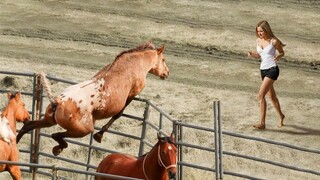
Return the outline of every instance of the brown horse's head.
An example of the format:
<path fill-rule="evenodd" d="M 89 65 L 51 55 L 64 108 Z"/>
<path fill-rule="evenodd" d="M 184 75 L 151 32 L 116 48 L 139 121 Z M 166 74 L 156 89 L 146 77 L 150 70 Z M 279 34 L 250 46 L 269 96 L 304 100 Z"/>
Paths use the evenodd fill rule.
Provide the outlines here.
<path fill-rule="evenodd" d="M 158 150 L 158 159 L 160 166 L 164 167 L 167 170 L 169 179 L 174 179 L 176 174 L 177 156 L 177 149 L 174 138 L 173 133 L 172 133 L 170 137 L 160 137 L 160 134 L 158 134 L 159 145 Z"/>
<path fill-rule="evenodd" d="M 29 120 L 30 120 L 30 115 L 28 111 L 25 106 L 24 102 L 22 100 L 20 91 L 14 94 L 15 93 L 8 92 L 7 94 L 9 101 L 9 102 L 8 106 L 10 106 L 15 109 L 15 117 L 16 121 L 21 122 L 25 122 Z"/>
<path fill-rule="evenodd" d="M 159 47 L 161 48 L 156 49 L 157 53 L 157 57 L 155 65 L 151 68 L 149 72 L 154 75 L 157 76 L 158 76 L 162 79 L 166 79 L 168 77 L 169 73 L 169 69 L 166 64 L 164 55 L 163 54 L 164 46 Z"/>

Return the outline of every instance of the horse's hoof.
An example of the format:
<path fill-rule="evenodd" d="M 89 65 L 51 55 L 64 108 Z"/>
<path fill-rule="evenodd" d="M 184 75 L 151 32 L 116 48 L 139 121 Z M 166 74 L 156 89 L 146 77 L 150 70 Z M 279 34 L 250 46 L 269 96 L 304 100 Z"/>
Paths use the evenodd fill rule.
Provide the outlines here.
<path fill-rule="evenodd" d="M 56 156 L 60 154 L 61 153 L 63 149 L 59 147 L 61 146 L 58 146 L 60 145 L 56 146 L 52 149 L 52 153 Z"/>
<path fill-rule="evenodd" d="M 98 132 L 99 133 L 95 133 L 93 137 L 97 142 L 101 143 L 102 135 Z"/>

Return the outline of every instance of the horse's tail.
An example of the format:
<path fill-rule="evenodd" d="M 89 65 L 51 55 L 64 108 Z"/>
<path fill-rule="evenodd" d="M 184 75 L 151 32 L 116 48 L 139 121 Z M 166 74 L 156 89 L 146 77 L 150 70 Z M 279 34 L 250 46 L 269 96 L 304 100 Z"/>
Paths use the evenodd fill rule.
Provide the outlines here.
<path fill-rule="evenodd" d="M 49 82 L 47 78 L 46 79 L 46 74 L 43 72 L 40 73 L 41 79 L 41 83 L 44 88 L 47 95 L 49 99 L 49 101 L 53 103 L 54 101 L 55 103 L 55 99 L 52 93 L 52 90 L 51 90 Z"/>

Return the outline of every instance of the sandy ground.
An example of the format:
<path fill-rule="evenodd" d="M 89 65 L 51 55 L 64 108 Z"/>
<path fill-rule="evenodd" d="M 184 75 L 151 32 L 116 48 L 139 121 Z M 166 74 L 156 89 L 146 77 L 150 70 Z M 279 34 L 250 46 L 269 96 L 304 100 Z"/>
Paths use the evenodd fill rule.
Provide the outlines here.
<path fill-rule="evenodd" d="M 164 44 L 167 63 L 171 71 L 168 79 L 163 81 L 150 75 L 146 86 L 139 97 L 149 99 L 174 118 L 189 123 L 205 126 L 213 126 L 212 101 L 221 100 L 222 122 L 223 130 L 255 136 L 319 150 L 320 134 L 320 60 L 320 38 L 319 34 L 320 24 L 320 3 L 316 1 L 305 1 L 291 0 L 263 2 L 249 1 L 190 1 L 184 0 L 159 2 L 155 1 L 139 0 L 126 2 L 117 0 L 104 2 L 96 1 L 16 1 L 0 1 L 0 70 L 24 72 L 37 72 L 44 71 L 49 74 L 79 82 L 88 79 L 106 64 L 112 62 L 115 56 L 123 50 L 134 47 L 144 42 L 151 41 L 157 46 Z M 254 130 L 251 126 L 259 120 L 259 108 L 256 96 L 260 86 L 259 61 L 246 57 L 246 51 L 255 49 L 255 24 L 262 19 L 268 20 L 277 36 L 288 45 L 284 49 L 286 54 L 279 64 L 280 76 L 275 86 L 283 111 L 286 115 L 284 128 L 277 128 L 278 117 L 268 98 L 267 129 L 263 131 Z M 224 136 L 223 145 L 225 151 L 237 152 L 318 171 L 320 156 L 316 154 L 310 154 L 275 146 Z M 265 164 L 237 158 L 225 155 L 224 170 L 255 176 L 266 179 L 319 179 L 319 177 L 309 174 L 292 171 Z M 211 136 L 201 132 L 188 132 L 188 136 L 193 142 L 207 144 L 213 140 Z M 190 159 L 210 166 L 214 164 L 211 156 L 190 150 L 186 153 L 193 154 Z M 185 179 L 213 179 L 213 174 L 188 169 Z M 1 88 L 13 88 L 22 90 L 30 88 L 27 81 L 18 79 L 16 87 L 4 87 L 1 83 Z M 55 87 L 54 92 L 59 93 L 59 88 Z M 235 179 L 227 175 L 224 179 Z"/>

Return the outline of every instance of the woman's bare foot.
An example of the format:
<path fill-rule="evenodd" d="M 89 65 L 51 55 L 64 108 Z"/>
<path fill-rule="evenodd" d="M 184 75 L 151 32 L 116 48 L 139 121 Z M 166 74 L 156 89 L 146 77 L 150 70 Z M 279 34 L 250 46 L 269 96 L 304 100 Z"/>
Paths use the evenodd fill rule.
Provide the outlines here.
<path fill-rule="evenodd" d="M 278 127 L 280 128 L 284 126 L 284 123 L 283 123 L 285 116 L 283 113 L 279 120 L 279 124 Z"/>
<path fill-rule="evenodd" d="M 252 126 L 257 129 L 262 129 L 260 130 L 265 129 L 265 125 L 263 124 L 256 124 Z"/>

